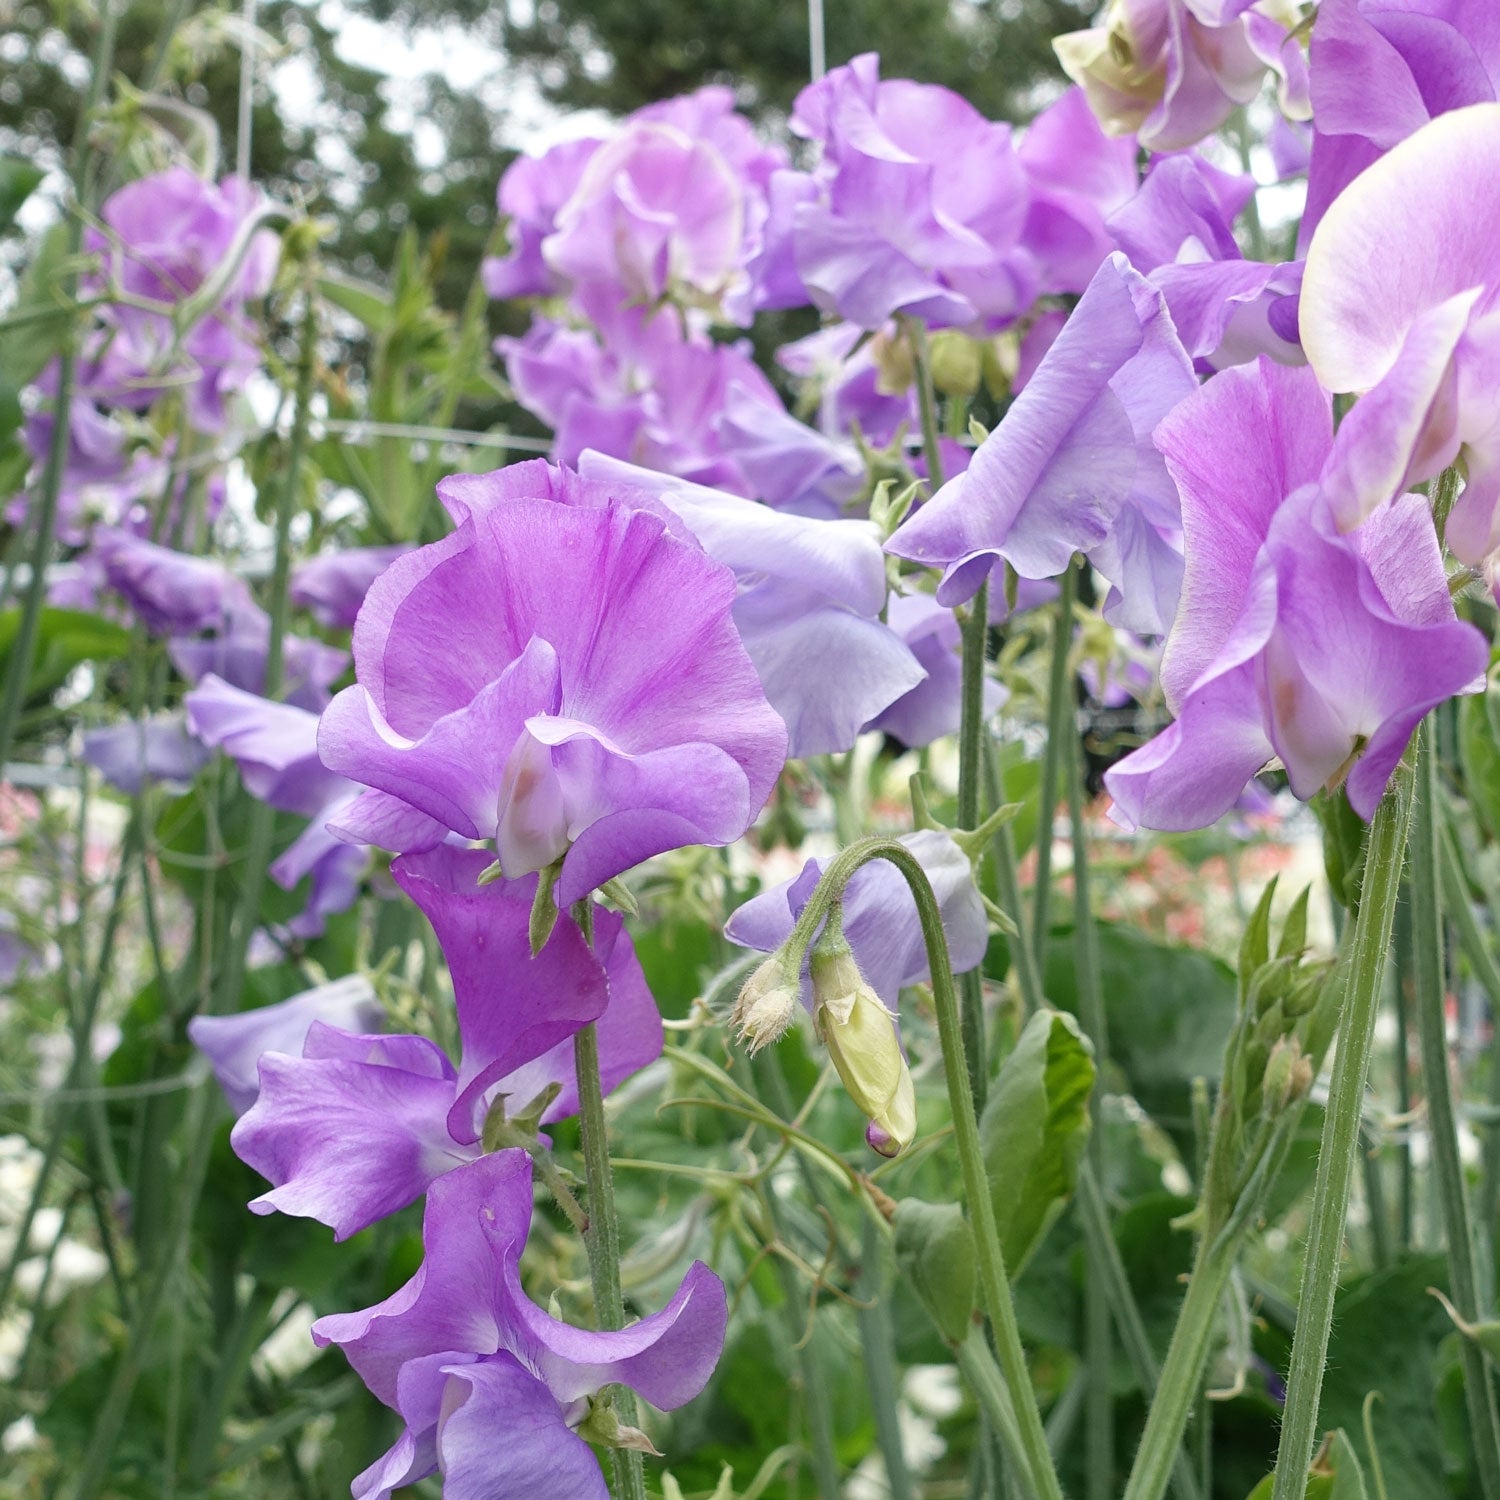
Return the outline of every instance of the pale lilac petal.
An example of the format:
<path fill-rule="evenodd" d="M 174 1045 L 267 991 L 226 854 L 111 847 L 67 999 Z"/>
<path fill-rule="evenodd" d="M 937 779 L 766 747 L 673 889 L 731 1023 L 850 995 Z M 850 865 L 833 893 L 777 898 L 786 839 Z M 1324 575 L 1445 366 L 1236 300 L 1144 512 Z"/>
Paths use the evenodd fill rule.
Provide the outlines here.
<path fill-rule="evenodd" d="M 133 796 L 153 782 L 186 789 L 212 756 L 190 733 L 181 714 L 168 714 L 87 731 L 82 735 L 82 759 L 99 771 L 106 781 L 119 790 Z"/>

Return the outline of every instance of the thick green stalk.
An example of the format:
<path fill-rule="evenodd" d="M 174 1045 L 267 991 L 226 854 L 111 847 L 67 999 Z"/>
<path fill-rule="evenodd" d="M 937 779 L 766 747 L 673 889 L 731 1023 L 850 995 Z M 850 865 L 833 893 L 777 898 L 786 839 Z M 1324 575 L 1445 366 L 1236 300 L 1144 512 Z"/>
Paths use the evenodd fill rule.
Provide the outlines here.
<path fill-rule="evenodd" d="M 1099 1236 L 1086 1237 L 1085 1326 L 1085 1357 L 1089 1374 L 1086 1435 L 1087 1494 L 1090 1500 L 1110 1500 L 1114 1486 L 1114 1422 L 1111 1384 L 1112 1345 L 1108 1266 L 1102 1261 Z M 1075 735 L 1067 736 L 1067 798 L 1069 810 L 1075 908 L 1074 950 L 1080 1022 L 1092 1045 L 1101 1081 L 1107 1057 L 1107 1034 L 1090 887 L 1082 779 L 1082 748 Z M 1100 1115 L 1100 1089 L 1097 1084 L 1090 1097 L 1091 1128 L 1086 1152 L 1094 1178 L 1102 1180 L 1105 1168 L 1103 1131 Z"/>
<path fill-rule="evenodd" d="M 1098 1272 L 1107 1290 L 1108 1298 L 1123 1345 L 1137 1379 L 1148 1394 L 1157 1390 L 1161 1371 L 1131 1290 L 1125 1266 L 1110 1229 L 1107 1207 L 1093 1162 L 1086 1159 L 1080 1170 L 1076 1199 L 1090 1257 L 1090 1279 Z M 1185 1454 L 1179 1448 L 1174 1465 L 1173 1484 L 1179 1500 L 1199 1500 L 1200 1489 Z"/>
<path fill-rule="evenodd" d="M 889 1251 L 875 1222 L 867 1217 L 863 1222 L 861 1259 L 865 1280 L 863 1288 L 868 1305 L 860 1308 L 858 1318 L 866 1381 L 870 1394 L 878 1442 L 884 1462 L 890 1500 L 916 1500 L 916 1491 L 907 1467 L 901 1439 L 899 1416 L 899 1374 L 895 1354 L 895 1335 L 890 1310 L 890 1279 L 887 1273 Z"/>
<path fill-rule="evenodd" d="M 1395 1042 L 1393 1050 L 1397 1113 L 1403 1121 L 1409 1120 L 1412 1108 L 1410 1053 L 1411 1024 L 1409 983 L 1413 967 L 1410 889 L 1404 883 L 1393 927 Z M 1411 1250 L 1414 1241 L 1415 1177 L 1410 1127 L 1403 1125 L 1396 1140 L 1398 1180 L 1397 1226 L 1397 1250 L 1401 1253 Z"/>
<path fill-rule="evenodd" d="M 1475 977 L 1485 991 L 1493 1016 L 1500 1017 L 1500 971 L 1473 913 L 1453 829 L 1450 823 L 1441 842 L 1442 889 L 1447 912 L 1452 920 Z M 1480 1257 L 1479 1270 L 1493 1281 L 1497 1216 L 1500 1212 L 1500 1027 L 1496 1027 L 1491 1046 L 1488 1101 L 1492 1117 L 1484 1132 L 1482 1169 L 1476 1217 L 1487 1252 Z M 1493 1285 L 1481 1288 L 1480 1305 L 1487 1308 L 1493 1300 Z"/>
<path fill-rule="evenodd" d="M 1046 751 L 1042 769 L 1037 836 L 1037 858 L 1033 902 L 1033 949 L 1039 962 L 1044 964 L 1049 933 L 1053 818 L 1058 800 L 1061 775 L 1064 766 L 1065 742 L 1076 735 L 1075 702 L 1067 664 L 1072 638 L 1072 618 L 1076 585 L 1075 570 L 1071 565 L 1060 578 L 1049 677 L 1048 728 Z"/>
<path fill-rule="evenodd" d="M 956 989 L 938 903 L 926 874 L 918 860 L 904 845 L 890 839 L 868 838 L 841 852 L 829 865 L 782 950 L 797 965 L 855 870 L 879 857 L 896 866 L 912 891 L 922 926 L 967 1211 L 973 1229 L 981 1303 L 993 1330 L 999 1364 L 1016 1413 L 1015 1441 L 1020 1449 L 1010 1457 L 1028 1470 L 1034 1492 L 1044 1500 L 1061 1500 L 1061 1492 L 1035 1399 L 997 1231 L 965 1056 Z"/>
<path fill-rule="evenodd" d="M 1043 1003 L 1044 993 L 1037 955 L 1032 944 L 1020 886 L 1014 840 L 1010 825 L 1004 822 L 991 840 L 991 853 L 997 877 L 997 888 L 1000 906 L 1014 920 L 1017 930 L 1010 940 L 1011 957 L 1018 989 L 1028 1014 L 1035 1014 Z M 986 745 L 987 794 L 991 808 L 998 808 L 1004 800 L 998 741 L 991 736 Z"/>
<path fill-rule="evenodd" d="M 591 1022 L 575 1035 L 575 1070 L 579 1099 L 580 1144 L 585 1166 L 589 1225 L 583 1236 L 588 1260 L 597 1324 L 606 1331 L 624 1328 L 625 1316 L 620 1276 L 620 1237 L 608 1143 L 596 1025 Z M 639 1451 L 614 1449 L 611 1454 L 617 1500 L 645 1500 L 644 1471 Z M 637 1414 L 633 1392 L 624 1386 L 615 1388 L 614 1403 L 623 1424 L 634 1425 Z M 575 905 L 574 915 L 590 947 L 593 943 L 592 910 L 587 899 Z"/>
<path fill-rule="evenodd" d="M 1411 836 L 1411 882 L 1417 1018 L 1434 1170 L 1443 1219 L 1453 1302 L 1464 1319 L 1473 1322 L 1481 1317 L 1471 1228 L 1459 1152 L 1445 1031 L 1445 991 L 1439 848 L 1440 833 L 1434 723 L 1431 719 L 1419 730 L 1418 775 Z M 1481 1489 L 1486 1500 L 1500 1500 L 1500 1419 L 1484 1353 L 1472 1339 L 1461 1340 L 1466 1400 Z"/>
<path fill-rule="evenodd" d="M 1316 1175 L 1310 1234 L 1289 1371 L 1285 1412 L 1271 1500 L 1303 1500 L 1317 1426 L 1322 1382 L 1332 1321 L 1351 1178 L 1358 1146 L 1364 1093 L 1411 814 L 1411 777 L 1403 764 L 1377 810 L 1369 833 L 1360 903 Z"/>

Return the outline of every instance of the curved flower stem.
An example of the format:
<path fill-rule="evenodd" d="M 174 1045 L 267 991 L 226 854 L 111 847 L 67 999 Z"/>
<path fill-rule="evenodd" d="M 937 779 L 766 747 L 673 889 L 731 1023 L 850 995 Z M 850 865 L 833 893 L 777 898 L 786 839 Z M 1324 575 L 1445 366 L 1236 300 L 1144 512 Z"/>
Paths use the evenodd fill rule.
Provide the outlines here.
<path fill-rule="evenodd" d="M 1090 1500 L 1110 1500 L 1114 1481 L 1114 1417 L 1111 1384 L 1112 1342 L 1108 1266 L 1103 1263 L 1097 1237 L 1086 1237 L 1087 1276 L 1084 1289 L 1086 1353 L 1088 1373 L 1086 1444 L 1087 1493 Z M 1069 734 L 1065 748 L 1075 910 L 1074 946 L 1080 1021 L 1091 1042 L 1101 1080 L 1108 1049 L 1097 942 L 1092 909 L 1084 811 L 1082 748 L 1076 736 Z M 1097 1084 L 1090 1097 L 1091 1129 L 1086 1149 L 1088 1167 L 1101 1181 L 1104 1174 L 1104 1144 L 1100 1111 L 1100 1089 Z M 1065 654 L 1066 639 L 1055 647 Z"/>
<path fill-rule="evenodd" d="M 1338 1281 L 1338 1269 L 1354 1161 L 1359 1148 L 1362 1104 L 1412 809 L 1410 769 L 1403 763 L 1376 812 L 1369 835 L 1348 982 L 1319 1155 L 1301 1298 L 1290 1360 L 1285 1411 L 1271 1500 L 1303 1500 L 1316 1432 L 1320 1397 Z"/>
<path fill-rule="evenodd" d="M 1459 1154 L 1449 1074 L 1445 1026 L 1439 825 L 1434 722 L 1430 719 L 1420 730 L 1417 787 L 1411 837 L 1411 889 L 1418 1029 L 1433 1161 L 1444 1225 L 1453 1302 L 1463 1318 L 1472 1322 L 1480 1318 L 1473 1240 Z M 1461 1341 L 1466 1401 L 1481 1490 L 1485 1500 L 1500 1500 L 1500 1421 L 1483 1351 L 1472 1339 Z"/>
<path fill-rule="evenodd" d="M 993 1330 L 999 1364 L 1016 1416 L 1013 1459 L 1030 1477 L 1032 1493 L 1044 1500 L 1061 1500 L 1061 1491 L 1034 1394 L 998 1236 L 981 1147 L 959 1016 L 957 994 L 938 902 L 922 865 L 903 844 L 874 836 L 845 849 L 829 865 L 782 950 L 798 964 L 855 871 L 872 859 L 885 859 L 896 867 L 910 887 L 922 926 L 967 1210 L 973 1229 L 982 1306 Z"/>
<path fill-rule="evenodd" d="M 623 1327 L 625 1320 L 620 1274 L 620 1238 L 608 1146 L 596 1025 L 590 1022 L 575 1036 L 575 1068 L 578 1092 L 581 1147 L 586 1173 L 588 1224 L 583 1236 L 588 1259 L 596 1320 L 601 1328 L 612 1332 Z M 646 1500 L 641 1453 L 614 1448 L 611 1452 L 616 1500 Z M 615 1389 L 615 1404 L 622 1422 L 633 1426 L 637 1416 L 634 1395 L 624 1386 Z M 574 915 L 590 949 L 593 945 L 592 910 L 587 899 L 574 906 Z"/>
<path fill-rule="evenodd" d="M 1076 587 L 1075 569 L 1071 565 L 1060 578 L 1049 678 L 1047 742 L 1041 780 L 1037 838 L 1037 856 L 1033 904 L 1033 950 L 1039 963 L 1045 963 L 1049 924 L 1053 817 L 1058 799 L 1064 740 L 1074 733 L 1074 715 L 1068 664 L 1072 635 L 1072 619 Z"/>

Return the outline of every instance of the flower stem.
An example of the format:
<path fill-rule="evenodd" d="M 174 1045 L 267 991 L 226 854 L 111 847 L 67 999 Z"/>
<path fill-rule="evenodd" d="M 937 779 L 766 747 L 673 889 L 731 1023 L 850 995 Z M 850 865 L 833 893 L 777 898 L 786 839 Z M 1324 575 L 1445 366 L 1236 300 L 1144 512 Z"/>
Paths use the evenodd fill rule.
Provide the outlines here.
<path fill-rule="evenodd" d="M 1109 1267 L 1103 1263 L 1098 1236 L 1086 1236 L 1085 1333 L 1088 1376 L 1086 1442 L 1087 1494 L 1090 1500 L 1110 1500 L 1114 1486 L 1114 1418 L 1111 1386 L 1112 1336 L 1109 1300 Z M 1080 745 L 1075 735 L 1068 735 L 1065 747 L 1075 909 L 1074 942 L 1079 1018 L 1092 1045 L 1101 1082 L 1107 1055 L 1107 1035 L 1090 888 Z M 1086 1149 L 1088 1166 L 1100 1181 L 1105 1170 L 1102 1122 L 1100 1116 L 1100 1086 L 1096 1086 L 1090 1097 L 1091 1129 Z"/>
<path fill-rule="evenodd" d="M 1074 734 L 1074 708 L 1068 664 L 1072 635 L 1072 619 L 1076 585 L 1074 568 L 1070 566 L 1060 578 L 1049 678 L 1048 727 L 1046 751 L 1042 769 L 1037 836 L 1037 858 L 1033 903 L 1033 950 L 1039 963 L 1044 964 L 1049 930 L 1049 915 L 1053 817 L 1058 799 L 1065 740 Z"/>
<path fill-rule="evenodd" d="M 1336 1295 L 1340 1254 L 1354 1161 L 1359 1148 L 1362 1106 L 1412 807 L 1410 770 L 1403 764 L 1377 810 L 1370 831 L 1343 1013 L 1318 1159 L 1310 1233 L 1289 1370 L 1286 1405 L 1271 1500 L 1303 1500 L 1315 1438 L 1321 1390 Z"/>
<path fill-rule="evenodd" d="M 1061 1500 L 1062 1495 L 1034 1394 L 1001 1249 L 982 1152 L 952 970 L 938 902 L 919 860 L 903 845 L 893 840 L 871 837 L 846 849 L 831 863 L 808 902 L 783 951 L 803 952 L 856 870 L 873 859 L 886 859 L 899 870 L 912 892 L 922 926 L 967 1211 L 973 1229 L 981 1303 L 992 1327 L 999 1365 L 1015 1415 L 1014 1429 L 1000 1433 L 1012 1449 L 1011 1460 L 1029 1476 L 1032 1493 L 1044 1500 Z"/>
<path fill-rule="evenodd" d="M 1431 719 L 1419 730 L 1418 773 L 1411 837 L 1411 890 L 1417 1017 L 1433 1163 L 1444 1225 L 1453 1302 L 1464 1319 L 1473 1322 L 1481 1317 L 1471 1227 L 1458 1148 L 1445 1030 L 1442 918 L 1435 724 Z M 1482 1350 L 1472 1339 L 1461 1340 L 1466 1401 L 1480 1484 L 1485 1500 L 1500 1500 L 1500 1418 Z"/>

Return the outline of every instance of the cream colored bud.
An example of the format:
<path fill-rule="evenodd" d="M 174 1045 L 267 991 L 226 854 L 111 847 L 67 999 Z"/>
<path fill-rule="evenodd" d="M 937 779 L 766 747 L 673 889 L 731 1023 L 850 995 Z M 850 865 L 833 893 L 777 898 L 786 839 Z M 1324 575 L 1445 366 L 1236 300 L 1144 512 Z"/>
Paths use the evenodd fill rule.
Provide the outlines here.
<path fill-rule="evenodd" d="M 773 956 L 758 967 L 750 976 L 741 990 L 731 1014 L 731 1022 L 753 1055 L 763 1047 L 779 1040 L 790 1026 L 795 1015 L 797 1001 L 794 987 L 789 983 L 785 965 L 778 956 Z"/>
<path fill-rule="evenodd" d="M 840 938 L 821 944 L 812 957 L 815 1016 L 832 1061 L 850 1097 L 870 1121 L 866 1141 L 882 1155 L 895 1156 L 908 1147 L 916 1134 L 915 1095 L 910 1073 L 897 1036 L 895 1017 L 864 979 L 847 944 Z"/>

